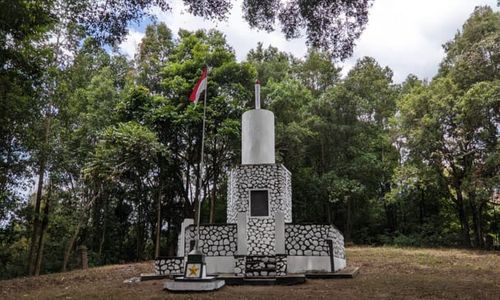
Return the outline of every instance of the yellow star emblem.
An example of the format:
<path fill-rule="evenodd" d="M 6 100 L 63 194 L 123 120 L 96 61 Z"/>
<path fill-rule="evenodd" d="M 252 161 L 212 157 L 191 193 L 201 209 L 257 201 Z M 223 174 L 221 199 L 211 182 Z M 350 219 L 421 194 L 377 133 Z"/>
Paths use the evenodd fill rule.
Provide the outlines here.
<path fill-rule="evenodd" d="M 188 267 L 189 275 L 187 276 L 197 276 L 198 274 L 199 269 L 196 265 L 192 265 L 189 269 Z"/>

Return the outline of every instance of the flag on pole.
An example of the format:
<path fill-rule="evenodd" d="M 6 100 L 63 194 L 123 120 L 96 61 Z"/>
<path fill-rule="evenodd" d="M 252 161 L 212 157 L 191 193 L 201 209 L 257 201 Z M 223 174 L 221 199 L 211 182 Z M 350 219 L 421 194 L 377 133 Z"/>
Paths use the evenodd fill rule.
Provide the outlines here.
<path fill-rule="evenodd" d="M 207 67 L 204 67 L 200 78 L 197 82 L 189 98 L 190 101 L 196 104 L 201 94 L 207 87 Z"/>

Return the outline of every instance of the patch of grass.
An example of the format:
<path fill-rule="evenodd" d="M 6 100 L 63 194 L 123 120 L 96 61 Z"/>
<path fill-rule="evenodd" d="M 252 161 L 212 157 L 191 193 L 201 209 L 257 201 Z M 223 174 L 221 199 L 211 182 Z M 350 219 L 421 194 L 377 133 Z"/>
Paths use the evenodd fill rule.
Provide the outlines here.
<path fill-rule="evenodd" d="M 227 286 L 218 292 L 202 294 L 172 294 L 162 290 L 164 280 L 124 284 L 123 280 L 153 271 L 153 262 L 108 266 L 64 273 L 45 275 L 34 278 L 20 278 L 12 280 L 0 281 L 0 299 L 222 299 L 375 299 L 379 298 L 402 299 L 500 299 L 500 254 L 492 252 L 451 249 L 433 249 L 382 247 L 356 247 L 347 248 L 348 265 L 361 267 L 359 275 L 355 279 L 329 280 L 308 280 L 305 284 L 293 286 Z"/>

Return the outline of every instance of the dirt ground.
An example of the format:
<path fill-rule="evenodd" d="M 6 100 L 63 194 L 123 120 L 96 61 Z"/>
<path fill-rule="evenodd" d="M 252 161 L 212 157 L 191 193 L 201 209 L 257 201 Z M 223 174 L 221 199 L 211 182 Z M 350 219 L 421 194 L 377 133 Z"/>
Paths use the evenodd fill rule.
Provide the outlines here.
<path fill-rule="evenodd" d="M 192 294 L 173 294 L 162 290 L 164 280 L 129 283 L 124 283 L 125 279 L 137 276 L 141 273 L 149 273 L 153 271 L 152 262 L 135 264 L 116 265 L 56 274 L 45 275 L 34 278 L 20 278 L 12 280 L 0 281 L 0 299 L 222 299 L 374 299 L 381 298 L 388 299 L 500 299 L 500 253 L 448 249 L 407 249 L 384 247 L 377 248 L 367 247 L 352 247 L 347 249 L 348 265 L 361 267 L 359 275 L 353 279 L 308 280 L 305 284 L 290 286 L 226 286 L 217 292 Z"/>

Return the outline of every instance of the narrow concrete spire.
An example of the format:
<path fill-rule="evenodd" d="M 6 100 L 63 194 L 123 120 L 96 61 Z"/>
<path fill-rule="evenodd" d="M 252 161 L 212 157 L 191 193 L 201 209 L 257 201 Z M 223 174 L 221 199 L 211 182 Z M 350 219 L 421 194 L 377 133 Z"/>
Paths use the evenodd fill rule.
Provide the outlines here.
<path fill-rule="evenodd" d="M 255 85 L 255 109 L 259 109 L 261 108 L 260 97 L 260 82 L 257 78 Z"/>

